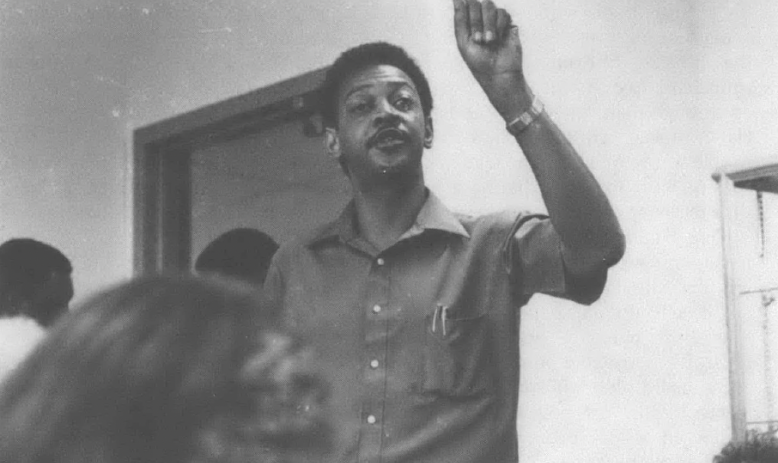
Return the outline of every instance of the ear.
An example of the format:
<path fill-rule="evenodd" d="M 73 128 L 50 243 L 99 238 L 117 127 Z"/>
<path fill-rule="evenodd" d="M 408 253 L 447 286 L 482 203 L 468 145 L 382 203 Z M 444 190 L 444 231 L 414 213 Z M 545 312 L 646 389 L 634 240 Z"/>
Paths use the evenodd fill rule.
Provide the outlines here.
<path fill-rule="evenodd" d="M 334 159 L 339 162 L 341 157 L 341 151 L 337 129 L 329 127 L 325 128 L 324 138 L 325 148 L 328 154 Z"/>
<path fill-rule="evenodd" d="M 433 140 L 434 136 L 433 122 L 431 116 L 427 116 L 425 119 L 424 142 L 424 147 L 428 149 L 432 147 Z"/>

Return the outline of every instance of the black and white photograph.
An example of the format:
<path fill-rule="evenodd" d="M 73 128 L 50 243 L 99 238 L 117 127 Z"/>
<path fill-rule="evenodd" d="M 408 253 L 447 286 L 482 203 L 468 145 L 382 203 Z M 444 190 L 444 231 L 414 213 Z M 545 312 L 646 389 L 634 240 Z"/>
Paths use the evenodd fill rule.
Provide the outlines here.
<path fill-rule="evenodd" d="M 528 463 L 645 462 L 778 463 L 778 46 L 778 3 L 684 0 L 327 0 L 0 0 L 0 463 L 249 463 Z"/>

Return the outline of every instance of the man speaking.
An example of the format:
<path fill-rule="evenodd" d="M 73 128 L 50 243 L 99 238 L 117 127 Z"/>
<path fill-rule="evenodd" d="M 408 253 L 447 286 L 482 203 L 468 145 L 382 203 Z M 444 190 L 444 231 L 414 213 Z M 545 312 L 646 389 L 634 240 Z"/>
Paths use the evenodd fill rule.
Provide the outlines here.
<path fill-rule="evenodd" d="M 524 77 L 520 40 L 509 14 L 490 1 L 456 0 L 454 4 L 455 37 L 461 56 L 514 139 L 531 166 L 549 215 L 504 212 L 475 217 L 452 213 L 425 185 L 421 155 L 434 141 L 431 92 L 424 74 L 403 49 L 384 43 L 369 43 L 344 52 L 329 69 L 321 94 L 327 152 L 339 162 L 352 187 L 353 198 L 338 218 L 302 239 L 282 246 L 272 263 L 265 286 L 289 322 L 311 343 L 331 384 L 331 418 L 342 427 L 341 442 L 333 462 L 518 462 L 516 422 L 519 379 L 519 309 L 537 292 L 591 304 L 603 290 L 608 268 L 620 260 L 625 247 L 623 234 L 607 198 L 585 164 L 545 111 Z"/>

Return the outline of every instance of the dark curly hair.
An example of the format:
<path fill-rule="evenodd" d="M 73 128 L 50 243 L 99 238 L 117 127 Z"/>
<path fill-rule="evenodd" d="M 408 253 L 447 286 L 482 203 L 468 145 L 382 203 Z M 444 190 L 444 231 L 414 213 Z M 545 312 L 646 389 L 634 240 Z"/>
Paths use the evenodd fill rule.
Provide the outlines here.
<path fill-rule="evenodd" d="M 724 447 L 720 454 L 714 456 L 713 463 L 773 463 L 778 462 L 778 438 L 775 431 L 761 432 L 754 430 L 750 430 L 747 435 L 745 441 L 735 442 L 731 442 Z"/>
<path fill-rule="evenodd" d="M 15 316 L 21 314 L 31 317 L 45 327 L 67 310 L 66 306 L 49 307 L 41 298 L 46 286 L 52 279 L 54 274 L 69 278 L 73 270 L 70 260 L 58 249 L 48 244 L 29 238 L 13 238 L 0 245 L 0 316 Z"/>
<path fill-rule="evenodd" d="M 224 233 L 209 243 L 196 259 L 195 270 L 199 273 L 211 273 L 240 279 L 249 283 L 262 285 L 272 258 L 279 246 L 272 237 L 261 231 L 250 228 L 237 228 Z"/>
<path fill-rule="evenodd" d="M 249 461 L 266 461 L 298 448 L 300 440 L 320 450 L 325 449 L 329 431 L 319 413 L 322 387 L 311 369 L 304 369 L 306 349 L 278 326 L 254 287 L 191 277 L 151 277 L 127 283 L 99 295 L 81 307 L 65 315 L 33 353 L 5 381 L 0 392 L 0 462 L 5 463 L 122 463 L 159 461 L 231 463 Z"/>
<path fill-rule="evenodd" d="M 320 106 L 324 127 L 337 127 L 337 113 L 339 88 L 343 81 L 355 72 L 369 66 L 380 65 L 390 65 L 396 67 L 406 73 L 413 82 L 417 89 L 425 116 L 430 116 L 433 105 L 433 101 L 430 86 L 424 74 L 418 65 L 403 48 L 384 42 L 374 42 L 357 46 L 344 52 L 339 56 L 328 70 L 323 84 L 320 89 Z"/>

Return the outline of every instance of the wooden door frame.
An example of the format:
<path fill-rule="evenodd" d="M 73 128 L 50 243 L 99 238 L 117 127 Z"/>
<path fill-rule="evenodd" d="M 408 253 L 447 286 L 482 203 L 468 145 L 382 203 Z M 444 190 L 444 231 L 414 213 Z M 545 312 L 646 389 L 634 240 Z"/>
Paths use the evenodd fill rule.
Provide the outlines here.
<path fill-rule="evenodd" d="M 273 125 L 297 119 L 301 120 L 304 133 L 309 136 L 320 135 L 320 127 L 315 124 L 314 117 L 318 112 L 317 90 L 323 79 L 326 68 L 321 68 L 239 96 L 133 130 L 133 274 L 137 275 L 188 270 L 191 264 L 191 155 L 194 150 L 257 133 Z"/>
<path fill-rule="evenodd" d="M 736 442 L 745 442 L 748 427 L 745 392 L 746 384 L 743 347 L 742 318 L 738 308 L 738 300 L 741 290 L 732 256 L 734 251 L 733 246 L 734 235 L 732 229 L 734 222 L 734 189 L 748 189 L 778 193 L 778 163 L 769 162 L 756 165 L 720 168 L 713 175 L 713 179 L 718 183 L 719 191 L 725 301 L 728 343 L 729 381 L 732 440 Z"/>

